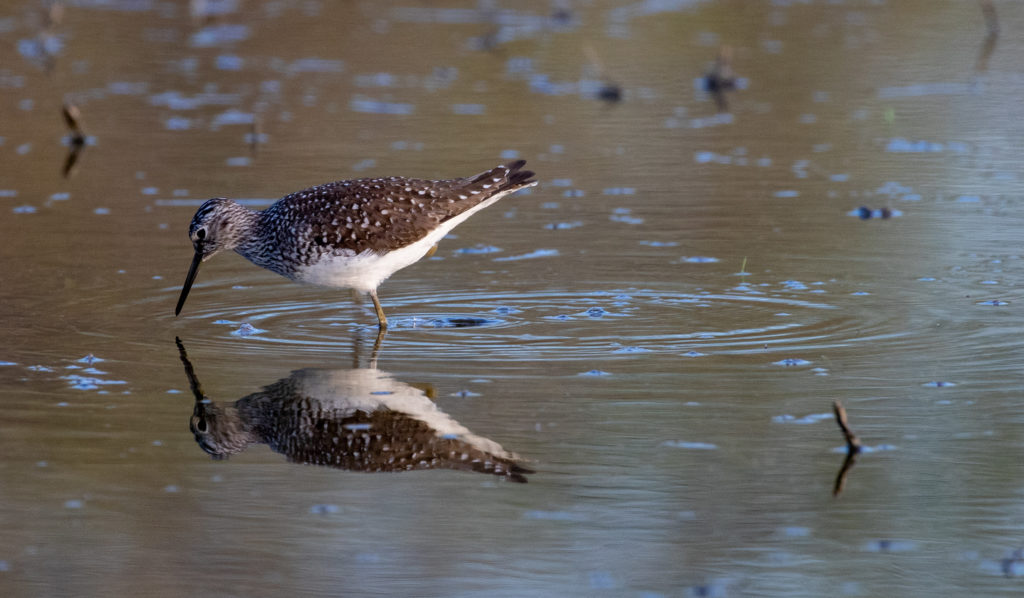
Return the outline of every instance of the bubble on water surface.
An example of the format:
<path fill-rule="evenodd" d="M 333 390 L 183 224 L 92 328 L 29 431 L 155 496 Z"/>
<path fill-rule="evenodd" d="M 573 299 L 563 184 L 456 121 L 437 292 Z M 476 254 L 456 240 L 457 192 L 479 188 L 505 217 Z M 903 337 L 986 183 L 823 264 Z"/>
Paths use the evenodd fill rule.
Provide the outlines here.
<path fill-rule="evenodd" d="M 248 323 L 243 323 L 239 328 L 231 332 L 232 336 L 247 337 L 259 334 L 266 332 L 267 330 L 259 329 Z"/>
<path fill-rule="evenodd" d="M 777 365 L 787 367 L 792 367 L 807 366 L 812 364 L 813 362 L 799 358 L 789 358 L 774 362 L 773 361 L 773 365 Z"/>

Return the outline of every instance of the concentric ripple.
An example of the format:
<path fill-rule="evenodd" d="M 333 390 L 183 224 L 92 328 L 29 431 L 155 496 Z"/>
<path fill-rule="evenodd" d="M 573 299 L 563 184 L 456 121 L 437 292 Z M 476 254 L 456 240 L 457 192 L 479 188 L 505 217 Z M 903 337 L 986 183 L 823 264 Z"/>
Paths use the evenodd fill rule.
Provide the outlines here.
<path fill-rule="evenodd" d="M 384 301 L 391 325 L 384 343 L 390 355 L 413 358 L 481 358 L 568 360 L 623 357 L 653 353 L 693 356 L 774 351 L 799 352 L 900 337 L 909 333 L 888 320 L 884 312 L 874 312 L 878 317 L 865 321 L 864 310 L 842 308 L 841 304 L 852 299 L 783 284 L 773 290 L 760 291 L 741 286 L 722 292 L 689 293 L 637 288 L 579 291 L 557 290 L 495 293 L 487 291 L 386 294 Z M 188 327 L 202 331 L 208 342 L 238 350 L 238 342 L 246 343 L 246 350 L 275 353 L 332 352 L 352 346 L 354 336 L 366 337 L 376 331 L 373 309 L 348 301 L 273 301 L 268 290 L 256 287 L 247 295 L 236 289 L 204 289 L 204 307 L 183 316 Z"/>

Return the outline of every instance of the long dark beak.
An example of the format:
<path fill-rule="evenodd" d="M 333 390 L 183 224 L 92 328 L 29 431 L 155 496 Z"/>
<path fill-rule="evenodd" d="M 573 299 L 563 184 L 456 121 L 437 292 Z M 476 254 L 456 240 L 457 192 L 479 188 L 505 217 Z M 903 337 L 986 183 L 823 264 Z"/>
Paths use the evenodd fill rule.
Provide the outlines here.
<path fill-rule="evenodd" d="M 175 316 L 179 315 L 195 279 L 200 265 L 202 261 L 202 251 L 197 249 L 195 253 L 187 275 L 178 301 L 175 310 Z"/>

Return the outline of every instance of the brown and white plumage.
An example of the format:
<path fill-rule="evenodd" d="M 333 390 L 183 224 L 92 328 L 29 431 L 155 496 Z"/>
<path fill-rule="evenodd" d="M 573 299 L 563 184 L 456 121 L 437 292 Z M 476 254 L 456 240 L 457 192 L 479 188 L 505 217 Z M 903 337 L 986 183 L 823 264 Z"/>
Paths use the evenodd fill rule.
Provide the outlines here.
<path fill-rule="evenodd" d="M 388 325 L 376 294 L 376 288 L 394 272 L 421 259 L 447 233 L 474 213 L 514 192 L 535 185 L 532 171 L 522 170 L 526 161 L 520 160 L 469 177 L 444 180 L 428 180 L 399 177 L 354 179 L 325 184 L 287 195 L 263 211 L 253 211 L 225 198 L 207 200 L 195 213 L 188 231 L 196 252 L 175 311 L 179 314 L 201 262 L 221 251 L 233 249 L 254 263 L 296 281 L 335 288 L 350 288 L 371 294 L 382 330 Z"/>
<path fill-rule="evenodd" d="M 496 475 L 513 482 L 527 482 L 525 475 L 534 472 L 519 465 L 519 457 L 501 447 L 497 442 L 474 433 L 439 409 L 423 390 L 399 381 L 374 367 L 353 369 L 303 369 L 235 402 L 212 402 L 204 393 L 180 339 L 177 346 L 196 402 L 189 425 L 198 445 L 214 458 L 223 459 L 245 450 L 253 444 L 265 444 L 292 462 L 365 472 L 392 472 L 431 469 L 451 469 Z"/>

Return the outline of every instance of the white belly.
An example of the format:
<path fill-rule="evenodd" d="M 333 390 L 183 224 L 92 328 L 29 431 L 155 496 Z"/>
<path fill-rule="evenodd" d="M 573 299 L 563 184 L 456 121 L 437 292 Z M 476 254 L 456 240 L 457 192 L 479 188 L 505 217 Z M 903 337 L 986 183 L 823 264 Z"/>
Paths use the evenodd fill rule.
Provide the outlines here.
<path fill-rule="evenodd" d="M 299 282 L 334 288 L 351 288 L 364 293 L 374 290 L 393 273 L 418 261 L 451 230 L 474 213 L 490 205 L 508 193 L 498 194 L 449 220 L 420 240 L 401 248 L 383 254 L 367 251 L 360 254 L 352 254 L 326 255 L 315 264 L 297 269 L 291 278 Z"/>
<path fill-rule="evenodd" d="M 374 290 L 393 273 L 420 260 L 435 243 L 431 234 L 428 237 L 402 248 L 383 254 L 367 251 L 357 255 L 326 255 L 313 265 L 299 268 L 292 277 L 295 281 L 333 288 L 351 288 L 365 293 Z"/>

